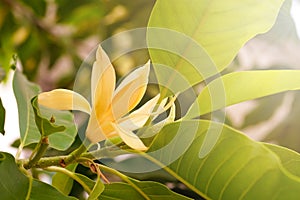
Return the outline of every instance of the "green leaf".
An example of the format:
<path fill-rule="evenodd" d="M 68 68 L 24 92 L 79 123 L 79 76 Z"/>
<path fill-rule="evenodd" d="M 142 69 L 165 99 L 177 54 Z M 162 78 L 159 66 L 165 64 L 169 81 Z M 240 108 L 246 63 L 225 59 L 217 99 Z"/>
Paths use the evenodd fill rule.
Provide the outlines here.
<path fill-rule="evenodd" d="M 77 199 L 73 197 L 69 197 L 64 195 L 58 191 L 53 187 L 52 186 L 37 180 L 33 180 L 32 187 L 31 191 L 30 200 L 40 200 L 44 199 L 51 200 L 74 200 Z"/>
<path fill-rule="evenodd" d="M 13 87 L 17 102 L 18 106 L 19 118 L 20 131 L 21 137 L 21 143 L 25 146 L 33 143 L 37 143 L 40 139 L 41 135 L 39 130 L 36 125 L 35 120 L 35 114 L 32 106 L 30 102 L 32 98 L 38 94 L 40 90 L 38 86 L 28 81 L 24 75 L 16 69 L 13 81 Z M 68 111 L 61 111 L 50 109 L 40 106 L 40 110 L 41 116 L 46 119 L 51 119 L 55 121 L 54 124 L 56 126 L 61 126 L 66 127 L 64 131 L 57 132 L 49 135 L 49 146 L 55 149 L 63 151 L 67 149 L 71 146 L 75 139 L 77 133 L 77 129 L 74 123 L 74 119 L 73 114 Z"/>
<path fill-rule="evenodd" d="M 24 174 L 20 172 L 15 163 L 15 161 L 14 157 L 7 153 L 1 152 L 0 153 L 0 189 L 1 199 L 26 199 L 28 191 L 29 185 L 30 187 L 29 180 Z"/>
<path fill-rule="evenodd" d="M 55 149 L 62 151 L 66 150 L 72 145 L 75 140 L 77 133 L 77 128 L 74 122 L 74 116 L 71 112 L 67 111 L 61 111 L 53 109 L 45 108 L 47 107 L 40 106 L 40 110 L 43 116 L 44 116 L 48 119 L 54 118 L 56 126 L 62 126 L 66 129 L 62 132 L 58 132 L 54 133 L 49 136 L 49 146 Z"/>
<path fill-rule="evenodd" d="M 165 126 L 155 139 L 148 152 L 148 157 L 158 164 L 165 167 L 166 170 L 197 193 L 205 198 L 212 199 L 293 199 L 299 199 L 300 177 L 296 176 L 287 170 L 279 156 L 269 149 L 262 143 L 253 141 L 241 133 L 225 125 L 205 120 L 192 120 L 186 121 L 178 122 Z M 207 134 L 219 135 L 216 145 L 212 149 L 206 157 L 198 157 L 200 149 Z"/>
<path fill-rule="evenodd" d="M 38 200 L 42 199 L 53 200 L 74 200 L 75 198 L 65 196 L 49 185 L 44 183 L 37 180 L 32 180 L 26 176 L 22 173 L 21 173 L 16 164 L 13 156 L 7 153 L 0 152 L 0 185 L 1 199 L 28 199 L 29 196 L 31 200 Z"/>
<path fill-rule="evenodd" d="M 265 146 L 272 151 L 278 155 L 281 160 L 281 162 L 285 169 L 286 169 L 293 174 L 299 177 L 300 177 L 300 157 L 298 153 L 287 148 L 272 144 L 266 143 L 264 143 Z"/>
<path fill-rule="evenodd" d="M 150 27 L 147 32 L 147 39 L 151 59 L 158 78 L 158 82 L 164 86 L 170 88 L 174 92 L 181 91 L 189 85 L 193 85 L 221 71 L 230 64 L 240 49 L 245 43 L 256 35 L 268 31 L 275 22 L 277 15 L 284 0 L 270 0 L 260 1 L 246 0 L 242 1 L 230 0 L 225 1 L 209 0 L 175 0 L 171 3 L 164 0 L 157 0 L 151 15 L 148 26 Z M 179 86 L 174 83 L 179 81 L 183 85 Z"/>
<path fill-rule="evenodd" d="M 35 122 L 42 136 L 48 136 L 52 134 L 57 132 L 61 132 L 65 130 L 66 128 L 63 126 L 58 126 L 54 124 L 55 120 L 55 119 L 53 116 L 49 119 L 44 118 L 41 114 L 37 100 L 37 96 L 31 100 L 32 105 L 35 115 Z"/>
<path fill-rule="evenodd" d="M 5 133 L 4 127 L 5 121 L 5 108 L 4 108 L 0 97 L 0 133 L 4 135 Z"/>
<path fill-rule="evenodd" d="M 98 198 L 101 194 L 104 191 L 105 187 L 103 183 L 100 178 L 100 175 L 99 177 L 98 175 L 97 180 L 88 198 L 88 200 L 91 200 L 98 199 Z"/>
<path fill-rule="evenodd" d="M 185 197 L 174 192 L 167 188 L 166 186 L 156 182 L 148 181 L 139 181 L 131 179 L 130 180 L 139 188 L 140 188 L 147 197 L 152 200 L 163 200 L 167 199 L 182 200 L 187 200 L 191 198 Z M 126 199 L 137 200 L 144 199 L 144 197 L 139 193 L 130 185 L 126 183 L 110 183 L 112 184 L 107 184 L 105 185 L 105 189 L 98 199 L 103 200 L 109 200 L 114 199 L 119 200 Z"/>
<path fill-rule="evenodd" d="M 290 90 L 300 90 L 300 70 L 266 70 L 264 71 L 249 71 L 235 72 L 228 74 L 216 79 L 211 82 L 202 90 L 197 99 L 193 104 L 185 117 L 188 118 L 193 118 L 197 116 L 201 115 L 241 102 L 258 98 Z"/>
<path fill-rule="evenodd" d="M 71 191 L 73 184 L 73 179 L 66 175 L 60 172 L 57 172 L 52 178 L 52 185 L 58 190 L 62 193 L 68 196 Z M 66 167 L 66 169 L 72 172 L 74 172 L 78 164 L 76 162 L 75 164 L 71 164 Z"/>
<path fill-rule="evenodd" d="M 30 100 L 39 93 L 40 89 L 37 85 L 30 82 L 29 82 L 23 74 L 17 70 L 16 70 L 14 75 L 13 82 L 13 88 L 17 103 L 18 107 L 19 119 L 20 134 L 21 138 L 21 142 L 24 146 L 28 145 L 32 143 L 36 143 L 40 140 L 40 135 L 39 131 L 36 126 L 34 120 L 34 114 L 33 109 L 31 105 Z"/>

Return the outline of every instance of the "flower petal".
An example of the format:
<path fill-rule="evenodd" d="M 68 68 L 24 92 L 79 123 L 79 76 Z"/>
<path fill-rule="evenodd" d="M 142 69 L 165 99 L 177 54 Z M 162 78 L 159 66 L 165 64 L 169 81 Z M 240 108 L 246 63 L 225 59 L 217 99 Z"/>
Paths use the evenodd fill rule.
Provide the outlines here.
<path fill-rule="evenodd" d="M 116 90 L 112 101 L 112 114 L 114 115 L 114 119 L 118 119 L 123 116 L 127 113 L 131 111 L 140 101 L 144 95 L 148 83 L 148 79 L 150 68 L 150 62 L 148 62 L 142 67 L 137 69 L 127 76 L 121 83 Z"/>
<path fill-rule="evenodd" d="M 97 118 L 100 119 L 108 108 L 111 103 L 113 94 L 115 87 L 116 78 L 115 75 L 115 71 L 108 57 L 100 45 L 99 46 L 96 55 L 96 60 L 93 65 L 92 78 L 91 86 L 92 90 L 92 103 L 96 111 Z"/>
<path fill-rule="evenodd" d="M 126 131 L 116 124 L 112 124 L 116 131 L 124 142 L 130 147 L 133 149 L 139 150 L 142 151 L 146 151 L 148 149 L 143 143 L 137 135 L 130 131 Z"/>
<path fill-rule="evenodd" d="M 39 94 L 38 97 L 38 103 L 42 105 L 53 109 L 62 110 L 79 110 L 87 113 L 90 114 L 91 110 L 89 102 L 82 96 L 79 94 L 73 91 L 64 89 L 56 89 L 49 92 L 44 92 Z"/>
<path fill-rule="evenodd" d="M 97 143 L 101 141 L 106 139 L 105 135 L 103 134 L 97 119 L 94 111 L 93 111 L 90 116 L 90 117 L 87 129 L 86 130 L 86 136 L 91 142 L 92 143 Z"/>
<path fill-rule="evenodd" d="M 160 97 L 159 93 L 158 95 L 153 98 L 147 102 L 141 107 L 127 116 L 118 121 L 119 126 L 124 129 L 132 131 L 140 128 L 145 124 L 151 115 L 151 114 L 157 103 Z"/>

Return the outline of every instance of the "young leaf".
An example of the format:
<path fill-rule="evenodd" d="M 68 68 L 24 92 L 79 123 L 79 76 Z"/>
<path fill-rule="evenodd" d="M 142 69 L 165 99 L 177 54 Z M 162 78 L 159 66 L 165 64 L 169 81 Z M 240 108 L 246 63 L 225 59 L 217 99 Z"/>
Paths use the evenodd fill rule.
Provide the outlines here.
<path fill-rule="evenodd" d="M 40 134 L 39 131 L 36 126 L 34 119 L 34 112 L 30 102 L 31 99 L 39 93 L 40 89 L 37 85 L 30 82 L 29 82 L 23 74 L 17 70 L 16 70 L 14 74 L 13 83 L 13 88 L 17 103 L 18 107 L 19 119 L 20 134 L 21 138 L 21 142 L 24 146 L 29 145 L 29 144 L 38 142 L 40 138 Z"/>
<path fill-rule="evenodd" d="M 53 116 L 49 119 L 44 118 L 41 114 L 37 100 L 37 96 L 31 100 L 32 105 L 35 115 L 35 122 L 42 136 L 48 136 L 52 134 L 57 132 L 61 132 L 65 130 L 66 128 L 63 126 L 58 126 L 54 124 L 55 121 Z M 51 121 L 52 119 L 53 121 Z"/>
<path fill-rule="evenodd" d="M 205 120 L 191 120 L 178 122 L 165 126 L 162 131 L 158 134 L 150 148 L 148 154 L 155 162 L 163 167 L 170 173 L 204 198 L 213 199 L 285 199 L 294 200 L 299 199 L 300 179 L 296 173 L 289 172 L 286 168 L 287 163 L 283 164 L 283 160 L 275 152 L 269 149 L 262 143 L 253 141 L 241 133 L 225 125 Z M 201 158 L 197 156 L 203 143 L 206 134 L 216 134 L 220 135 L 216 144 L 207 156 Z"/>
<path fill-rule="evenodd" d="M 211 82 L 202 90 L 197 99 L 191 107 L 185 117 L 188 118 L 193 118 L 197 116 L 201 115 L 241 102 L 262 97 L 269 95 L 291 90 L 300 90 L 300 70 L 268 70 L 264 71 L 250 71 L 234 72 L 223 76 Z"/>
<path fill-rule="evenodd" d="M 2 104 L 1 97 L 0 100 L 0 133 L 4 135 L 5 133 L 4 127 L 5 121 L 5 109 Z"/>
<path fill-rule="evenodd" d="M 188 84 L 193 85 L 221 71 L 229 65 L 240 49 L 245 43 L 256 35 L 267 31 L 271 28 L 275 21 L 281 6 L 284 0 L 273 0 L 257 1 L 247 0 L 243 1 L 229 0 L 225 1 L 207 0 L 174 0 L 171 5 L 168 1 L 162 0 L 157 0 L 150 17 L 148 26 L 147 39 L 151 59 L 158 78 L 158 82 L 165 86 L 170 88 L 176 92 L 185 89 Z M 178 86 L 174 82 L 178 83 L 178 79 L 183 86 Z"/>
<path fill-rule="evenodd" d="M 65 196 L 56 190 L 56 189 L 49 185 L 44 183 L 37 180 L 31 180 L 26 176 L 20 172 L 16 164 L 13 156 L 7 153 L 0 152 L 0 187 L 1 199 L 36 199 L 59 200 L 73 200 L 76 198 Z"/>

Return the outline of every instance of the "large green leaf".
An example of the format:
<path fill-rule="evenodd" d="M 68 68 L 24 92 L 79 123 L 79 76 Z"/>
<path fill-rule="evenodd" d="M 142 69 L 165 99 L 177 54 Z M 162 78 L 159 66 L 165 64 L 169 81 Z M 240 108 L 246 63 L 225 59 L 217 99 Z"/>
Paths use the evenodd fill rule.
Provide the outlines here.
<path fill-rule="evenodd" d="M 38 200 L 42 199 L 53 200 L 74 200 L 75 198 L 64 196 L 51 186 L 37 180 L 32 180 L 26 176 L 22 173 L 21 173 L 16 164 L 13 156 L 7 153 L 0 152 L 0 187 L 1 199 L 6 200 L 14 200 L 23 199 Z"/>
<path fill-rule="evenodd" d="M 5 109 L 2 104 L 1 97 L 0 100 L 0 133 L 4 135 L 5 133 L 4 127 L 5 121 Z"/>
<path fill-rule="evenodd" d="M 192 120 L 178 122 L 165 126 L 155 139 L 149 150 L 147 157 L 163 167 L 170 173 L 184 183 L 190 188 L 205 198 L 214 199 L 295 199 L 299 199 L 300 179 L 295 173 L 291 173 L 285 168 L 286 164 L 276 154 L 261 143 L 253 141 L 241 133 L 225 125 L 205 120 Z M 219 135 L 216 145 L 212 149 L 207 156 L 201 158 L 198 156 L 206 134 L 214 134 Z"/>
<path fill-rule="evenodd" d="M 151 60 L 153 61 L 159 83 L 162 84 L 175 92 L 185 89 L 189 84 L 192 85 L 223 70 L 234 58 L 239 50 L 246 42 L 257 34 L 266 32 L 271 28 L 275 21 L 281 6 L 284 0 L 268 0 L 262 1 L 254 0 L 246 0 L 242 1 L 230 0 L 225 1 L 219 0 L 175 0 L 171 2 L 163 0 L 158 0 L 153 9 L 148 26 L 150 27 L 147 34 L 147 38 Z M 180 81 L 182 86 L 173 83 Z"/>
<path fill-rule="evenodd" d="M 148 181 L 139 181 L 131 179 L 132 183 L 134 184 L 143 192 L 145 196 L 152 200 L 163 200 L 167 199 L 182 200 L 187 200 L 191 198 L 185 197 L 169 190 L 166 186 L 156 182 Z M 130 185 L 126 183 L 113 183 L 105 185 L 105 189 L 98 199 L 103 200 L 109 200 L 113 199 L 117 200 L 126 199 L 136 200 L 145 199 L 135 188 Z"/>
<path fill-rule="evenodd" d="M 250 71 L 234 72 L 223 76 L 214 80 L 207 85 L 201 92 L 197 99 L 192 106 L 185 117 L 187 118 L 191 118 L 211 112 L 234 104 L 253 99 L 290 90 L 300 90 L 300 70 L 266 70 L 264 71 Z"/>
<path fill-rule="evenodd" d="M 18 107 L 19 118 L 19 122 L 21 141 L 24 146 L 25 146 L 32 143 L 38 142 L 40 138 L 40 134 L 35 124 L 34 119 L 34 113 L 31 104 L 30 100 L 39 93 L 40 90 L 38 86 L 28 81 L 24 75 L 16 69 L 13 80 L 13 88 L 17 103 Z"/>

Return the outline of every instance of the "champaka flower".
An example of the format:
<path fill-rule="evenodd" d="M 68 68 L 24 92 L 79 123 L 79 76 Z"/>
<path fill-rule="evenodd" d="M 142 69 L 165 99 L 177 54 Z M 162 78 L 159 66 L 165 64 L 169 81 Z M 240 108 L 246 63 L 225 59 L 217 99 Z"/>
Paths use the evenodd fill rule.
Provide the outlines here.
<path fill-rule="evenodd" d="M 136 69 L 125 78 L 115 90 L 116 77 L 114 68 L 105 52 L 99 44 L 96 54 L 96 60 L 93 64 L 91 82 L 91 97 L 92 107 L 89 103 L 83 96 L 71 90 L 63 89 L 56 89 L 49 92 L 44 92 L 38 95 L 38 102 L 42 105 L 51 108 L 61 110 L 78 110 L 88 113 L 90 116 L 86 132 L 86 136 L 92 143 L 96 143 L 106 139 L 118 136 L 131 148 L 143 151 L 147 150 L 147 148 L 140 139 L 133 131 L 138 129 L 145 125 L 150 116 L 158 115 L 170 107 L 174 105 L 174 98 L 166 105 L 167 100 L 165 99 L 161 102 L 158 110 L 154 111 L 160 97 L 159 94 L 151 99 L 138 109 L 130 113 L 137 105 L 141 100 L 145 93 L 148 82 L 148 78 L 150 69 L 150 63 L 148 62 L 143 66 Z"/>

